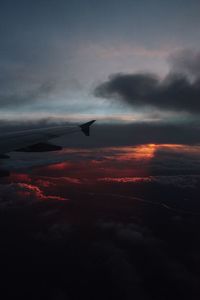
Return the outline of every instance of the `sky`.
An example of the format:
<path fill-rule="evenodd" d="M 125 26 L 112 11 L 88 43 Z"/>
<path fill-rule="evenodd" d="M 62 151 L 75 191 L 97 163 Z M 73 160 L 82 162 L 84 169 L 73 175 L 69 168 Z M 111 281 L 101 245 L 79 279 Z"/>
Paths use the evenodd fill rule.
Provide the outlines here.
<path fill-rule="evenodd" d="M 186 117 L 190 120 L 192 118 L 190 109 L 183 107 L 183 113 L 178 106 L 179 114 L 170 106 L 162 107 L 156 106 L 150 107 L 144 103 L 132 106 L 129 102 L 119 101 L 116 96 L 112 99 L 105 93 L 97 95 L 96 89 L 103 84 L 118 74 L 128 75 L 141 74 L 155 77 L 159 80 L 164 79 L 170 73 L 180 73 L 194 80 L 200 74 L 196 61 L 199 61 L 199 1 L 156 1 L 102 1 L 98 3 L 92 0 L 80 1 L 51 1 L 1 1 L 0 24 L 1 37 L 0 48 L 0 66 L 1 70 L 0 81 L 0 109 L 1 119 L 8 120 L 53 118 L 74 121 L 84 120 L 93 117 L 99 118 L 102 122 L 124 122 L 150 120 L 171 120 L 175 121 Z M 171 85 L 176 84 L 173 78 Z M 163 85 L 168 85 L 164 80 Z"/>
<path fill-rule="evenodd" d="M 9 159 L 0 159 L 0 170 L 9 170 L 10 177 L 0 177 L 0 227 L 1 235 L 0 260 L 0 274 L 3 279 L 0 294 L 5 290 L 6 299 L 31 299 L 40 299 L 92 299 L 147 300 L 200 299 L 199 279 L 200 257 L 200 207 L 199 203 L 200 181 L 200 1 L 196 0 L 139 0 L 25 0 L 1 0 L 0 5 L 0 133 L 65 124 L 78 125 L 91 120 L 98 120 L 91 126 L 91 137 L 86 137 L 80 132 L 52 140 L 53 144 L 63 146 L 61 151 L 41 153 L 28 153 L 12 152 Z"/>

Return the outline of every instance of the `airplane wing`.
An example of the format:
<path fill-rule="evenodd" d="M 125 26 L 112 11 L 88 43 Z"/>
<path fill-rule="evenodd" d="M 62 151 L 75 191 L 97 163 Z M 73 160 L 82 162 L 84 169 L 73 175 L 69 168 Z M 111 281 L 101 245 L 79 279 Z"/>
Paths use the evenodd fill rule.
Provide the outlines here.
<path fill-rule="evenodd" d="M 6 154 L 12 151 L 29 152 L 37 152 L 52 151 L 59 150 L 62 148 L 56 145 L 48 144 L 48 140 L 59 137 L 63 135 L 69 134 L 77 132 L 81 130 L 86 136 L 90 136 L 90 126 L 96 121 L 94 120 L 91 121 L 78 126 L 61 126 L 42 128 L 29 130 L 19 131 L 4 134 L 0 134 L 0 158 L 10 158 Z"/>

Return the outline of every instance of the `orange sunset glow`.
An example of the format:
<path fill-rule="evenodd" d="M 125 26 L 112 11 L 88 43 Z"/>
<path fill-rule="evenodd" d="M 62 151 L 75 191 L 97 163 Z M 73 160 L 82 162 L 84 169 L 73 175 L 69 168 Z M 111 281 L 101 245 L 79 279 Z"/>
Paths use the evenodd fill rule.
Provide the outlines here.
<path fill-rule="evenodd" d="M 33 174 L 28 175 L 24 173 L 12 173 L 12 180 L 15 182 L 20 182 L 30 184 L 35 176 L 39 176 L 36 182 L 34 180 L 34 185 L 38 185 L 42 189 L 48 190 L 49 189 L 57 184 L 73 185 L 88 184 L 92 184 L 105 181 L 122 182 L 132 182 L 151 181 L 153 162 L 157 157 L 159 155 L 165 155 L 168 153 L 171 155 L 176 154 L 188 156 L 198 157 L 200 152 L 200 146 L 192 146 L 176 144 L 147 144 L 143 145 L 122 147 L 110 147 L 98 149 L 66 149 L 55 155 L 59 156 L 64 154 L 71 155 L 68 159 L 58 163 L 51 164 L 46 166 L 35 168 Z M 69 160 L 71 156 L 74 160 Z M 100 160 L 96 158 L 100 156 Z"/>

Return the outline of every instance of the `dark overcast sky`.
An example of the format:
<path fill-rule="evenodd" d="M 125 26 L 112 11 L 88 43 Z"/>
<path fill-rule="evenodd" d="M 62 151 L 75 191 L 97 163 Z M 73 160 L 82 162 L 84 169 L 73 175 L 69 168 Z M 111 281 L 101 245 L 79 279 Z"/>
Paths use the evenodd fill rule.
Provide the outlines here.
<path fill-rule="evenodd" d="M 90 0 L 80 1 L 47 1 L 43 1 L 1 1 L 0 8 L 0 31 L 1 35 L 0 46 L 0 95 L 1 119 L 42 118 L 51 116 L 56 117 L 72 118 L 76 120 L 88 119 L 92 116 L 109 121 L 111 117 L 116 120 L 124 121 L 154 119 L 156 113 L 157 119 L 176 120 L 182 118 L 186 111 L 182 112 L 181 117 L 175 110 L 175 114 L 167 104 L 165 108 L 155 105 L 153 109 L 144 108 L 144 104 L 134 107 L 127 102 L 111 101 L 110 97 L 95 97 L 94 92 L 95 87 L 106 81 L 111 74 L 123 73 L 134 74 L 140 72 L 150 72 L 162 77 L 177 68 L 177 63 L 184 50 L 184 59 L 187 63 L 184 70 L 189 69 L 191 74 L 191 63 L 196 66 L 199 61 L 198 55 L 200 35 L 199 29 L 200 23 L 199 13 L 200 9 L 200 1 L 127 1 L 112 0 L 99 2 Z M 187 59 L 192 57 L 194 58 L 192 62 Z M 187 119 L 192 117 L 187 115 Z"/>

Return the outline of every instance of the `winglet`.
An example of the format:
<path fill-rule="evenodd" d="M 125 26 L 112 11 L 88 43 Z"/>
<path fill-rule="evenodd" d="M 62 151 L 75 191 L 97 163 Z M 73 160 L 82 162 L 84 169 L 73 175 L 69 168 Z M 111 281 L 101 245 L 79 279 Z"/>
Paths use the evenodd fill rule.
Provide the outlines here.
<path fill-rule="evenodd" d="M 90 134 L 90 126 L 97 120 L 92 120 L 92 121 L 85 123 L 79 126 L 84 134 L 87 136 L 91 135 Z"/>

